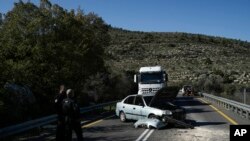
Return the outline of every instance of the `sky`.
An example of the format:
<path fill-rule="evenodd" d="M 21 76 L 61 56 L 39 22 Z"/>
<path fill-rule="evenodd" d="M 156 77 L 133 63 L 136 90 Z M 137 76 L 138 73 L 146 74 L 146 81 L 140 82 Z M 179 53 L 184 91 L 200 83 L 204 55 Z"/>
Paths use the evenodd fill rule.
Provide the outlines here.
<path fill-rule="evenodd" d="M 250 41 L 250 0 L 50 0 L 53 4 L 57 4 L 66 9 L 76 9 L 80 7 L 86 13 L 93 12 L 102 17 L 105 22 L 111 26 L 135 31 L 158 32 L 180 32 L 195 33 L 229 38 L 238 39 L 245 41 Z M 5 13 L 11 10 L 14 2 L 18 2 L 20 0 L 0 0 L 0 12 Z M 36 4 L 39 4 L 39 0 L 29 0 Z M 27 2 L 28 0 L 22 0 Z"/>

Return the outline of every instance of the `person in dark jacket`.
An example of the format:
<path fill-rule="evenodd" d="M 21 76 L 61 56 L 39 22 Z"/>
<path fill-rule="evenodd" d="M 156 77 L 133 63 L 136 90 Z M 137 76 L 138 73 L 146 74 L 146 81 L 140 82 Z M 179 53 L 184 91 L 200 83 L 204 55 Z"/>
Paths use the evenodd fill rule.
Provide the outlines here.
<path fill-rule="evenodd" d="M 60 85 L 60 89 L 58 94 L 56 95 L 55 100 L 55 105 L 56 111 L 58 118 L 57 122 L 56 137 L 56 141 L 64 141 L 65 127 L 64 116 L 63 118 L 62 103 L 63 99 L 67 98 L 66 97 L 65 85 L 64 87 L 64 85 Z"/>
<path fill-rule="evenodd" d="M 62 105 L 63 112 L 65 125 L 65 137 L 66 141 L 71 141 L 72 139 L 72 130 L 74 130 L 76 134 L 77 138 L 78 141 L 83 141 L 82 131 L 80 121 L 80 109 L 78 105 L 74 99 L 74 91 L 72 89 L 68 89 L 66 92 L 67 98 L 63 100 Z"/>

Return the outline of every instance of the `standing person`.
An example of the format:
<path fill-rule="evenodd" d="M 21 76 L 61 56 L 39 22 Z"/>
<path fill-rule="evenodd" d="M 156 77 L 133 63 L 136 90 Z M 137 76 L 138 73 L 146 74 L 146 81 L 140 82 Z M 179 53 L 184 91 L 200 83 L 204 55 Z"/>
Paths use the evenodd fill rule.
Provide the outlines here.
<path fill-rule="evenodd" d="M 76 134 L 77 138 L 78 141 L 83 141 L 82 131 L 80 121 L 80 111 L 79 107 L 74 98 L 75 98 L 74 91 L 72 89 L 68 89 L 66 92 L 67 98 L 63 100 L 62 109 L 63 107 L 63 112 L 65 123 L 65 137 L 66 141 L 71 141 L 72 139 L 72 130 L 74 130 Z"/>
<path fill-rule="evenodd" d="M 66 97 L 65 85 L 64 87 L 64 85 L 60 85 L 59 93 L 56 95 L 55 100 L 56 111 L 58 118 L 57 124 L 56 137 L 56 141 L 64 141 L 65 127 L 64 116 L 63 118 L 62 103 L 63 99 L 67 98 Z"/>

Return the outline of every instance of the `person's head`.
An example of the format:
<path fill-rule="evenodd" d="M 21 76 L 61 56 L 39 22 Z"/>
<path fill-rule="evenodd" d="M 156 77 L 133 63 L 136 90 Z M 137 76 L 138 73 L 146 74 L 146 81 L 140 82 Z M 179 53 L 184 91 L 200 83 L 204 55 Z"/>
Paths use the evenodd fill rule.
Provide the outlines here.
<path fill-rule="evenodd" d="M 66 92 L 67 97 L 70 98 L 74 98 L 74 91 L 72 89 L 68 89 Z"/>
<path fill-rule="evenodd" d="M 65 85 L 63 83 L 61 86 L 60 84 L 60 88 L 59 92 L 62 93 L 64 90 L 65 92 Z"/>

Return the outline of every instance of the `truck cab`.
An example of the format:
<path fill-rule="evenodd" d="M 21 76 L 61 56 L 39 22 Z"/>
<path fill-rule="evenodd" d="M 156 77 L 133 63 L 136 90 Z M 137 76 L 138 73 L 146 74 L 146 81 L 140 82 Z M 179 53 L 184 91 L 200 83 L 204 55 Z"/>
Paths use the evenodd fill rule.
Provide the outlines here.
<path fill-rule="evenodd" d="M 163 70 L 161 66 L 153 66 L 149 67 L 141 67 L 138 74 L 134 76 L 134 82 L 137 83 L 138 83 L 138 94 L 141 95 L 153 95 L 160 89 L 167 86 L 168 77 L 167 73 Z"/>

